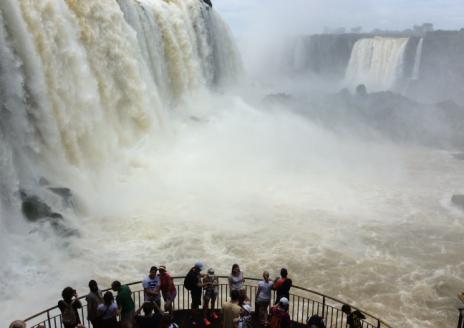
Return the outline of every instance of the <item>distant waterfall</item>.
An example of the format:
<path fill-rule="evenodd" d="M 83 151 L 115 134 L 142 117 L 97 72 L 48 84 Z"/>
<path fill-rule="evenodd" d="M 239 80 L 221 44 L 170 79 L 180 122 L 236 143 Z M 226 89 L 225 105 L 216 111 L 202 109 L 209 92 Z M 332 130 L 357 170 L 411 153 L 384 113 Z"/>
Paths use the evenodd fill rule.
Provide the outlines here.
<path fill-rule="evenodd" d="M 216 12 L 202 1 L 196 0 L 1 0 L 0 5 L 0 212 L 0 223 L 5 220 L 5 209 L 19 206 L 18 190 L 26 189 L 39 194 L 38 179 L 42 176 L 51 177 L 60 182 L 71 175 L 73 168 L 96 168 L 108 161 L 117 160 L 121 149 L 133 147 L 143 138 L 155 138 L 166 123 L 168 108 L 188 100 L 189 95 L 199 89 L 213 87 L 235 81 L 241 69 L 239 56 L 228 28 Z M 41 199 L 47 199 L 47 194 L 40 194 Z"/>
<path fill-rule="evenodd" d="M 415 56 L 413 69 L 411 79 L 414 80 L 418 80 L 420 76 L 420 69 L 422 58 L 423 45 L 424 39 L 422 38 L 421 37 L 418 43 Z"/>
<path fill-rule="evenodd" d="M 354 87 L 359 84 L 365 84 L 369 90 L 375 91 L 392 89 L 397 81 L 402 77 L 403 69 L 404 55 L 408 38 L 396 38 L 377 37 L 373 38 L 360 39 L 356 42 L 353 48 L 345 77 L 347 83 Z"/>

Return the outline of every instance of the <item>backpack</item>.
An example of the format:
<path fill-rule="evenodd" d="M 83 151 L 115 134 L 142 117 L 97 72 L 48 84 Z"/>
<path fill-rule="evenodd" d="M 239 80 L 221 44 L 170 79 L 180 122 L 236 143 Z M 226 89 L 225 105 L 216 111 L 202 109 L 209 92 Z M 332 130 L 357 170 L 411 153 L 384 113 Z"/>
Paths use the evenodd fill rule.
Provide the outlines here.
<path fill-rule="evenodd" d="M 184 286 L 187 290 L 191 291 L 190 290 L 194 289 L 196 284 L 196 280 L 192 271 L 190 271 L 187 275 L 184 280 Z M 194 280 L 195 278 L 195 282 Z"/>
<path fill-rule="evenodd" d="M 362 322 L 361 320 L 365 319 L 365 316 L 358 310 L 355 311 L 348 315 L 347 319 L 347 323 L 350 328 L 362 328 L 363 326 Z"/>
<path fill-rule="evenodd" d="M 270 319 L 270 327 L 273 328 L 280 328 L 282 323 L 282 316 L 277 306 L 275 306 L 270 309 L 271 318 Z"/>
<path fill-rule="evenodd" d="M 274 314 L 274 315 L 271 316 L 270 325 L 271 328 L 280 328 L 281 326 L 282 317 Z"/>
<path fill-rule="evenodd" d="M 307 324 L 309 328 L 315 327 L 320 328 L 326 328 L 323 318 L 317 315 L 314 315 L 307 319 Z"/>
<path fill-rule="evenodd" d="M 77 325 L 78 322 L 77 321 L 76 314 L 73 307 L 73 303 L 69 304 L 65 302 L 63 302 L 64 306 L 64 308 L 62 312 L 62 321 L 64 325 Z"/>

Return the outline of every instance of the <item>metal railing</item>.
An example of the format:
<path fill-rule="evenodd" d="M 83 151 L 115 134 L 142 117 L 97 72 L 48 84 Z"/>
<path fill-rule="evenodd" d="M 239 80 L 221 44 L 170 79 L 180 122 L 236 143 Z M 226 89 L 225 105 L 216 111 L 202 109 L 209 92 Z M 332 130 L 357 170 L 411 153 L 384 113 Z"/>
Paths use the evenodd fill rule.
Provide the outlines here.
<path fill-rule="evenodd" d="M 346 303 L 337 299 L 309 289 L 297 286 L 292 286 L 289 301 L 289 313 L 293 322 L 301 324 L 305 324 L 308 317 L 316 314 L 324 318 L 327 328 L 347 328 L 346 314 L 341 311 L 341 306 Z M 36 328 L 42 325 L 46 328 L 63 328 L 61 312 L 56 305 L 25 319 L 29 327 Z M 190 298 L 190 293 L 183 285 L 184 277 L 181 276 L 173 278 L 177 289 L 177 296 L 174 303 L 174 310 L 189 310 L 191 301 Z M 216 301 L 216 308 L 220 308 L 229 299 L 229 292 L 228 277 L 224 276 L 219 276 L 218 297 Z M 393 328 L 389 324 L 365 311 L 359 309 L 366 317 L 362 322 L 362 328 Z M 257 283 L 260 279 L 252 278 L 245 278 L 245 290 L 253 305 L 256 301 Z M 82 302 L 83 306 L 78 312 L 82 323 L 87 327 L 92 327 L 91 323 L 87 320 L 87 310 L 85 302 L 85 296 L 79 298 Z M 132 296 L 137 309 L 143 304 L 143 288 L 132 291 Z M 126 285 L 130 286 L 141 286 L 141 281 L 130 283 Z M 463 328 L 462 317 L 462 310 L 458 328 Z M 275 293 L 273 290 L 272 299 L 275 299 Z M 358 309 L 352 306 L 353 311 Z"/>
<path fill-rule="evenodd" d="M 464 308 L 460 308 L 459 311 L 459 315 L 458 324 L 457 328 L 464 328 Z"/>

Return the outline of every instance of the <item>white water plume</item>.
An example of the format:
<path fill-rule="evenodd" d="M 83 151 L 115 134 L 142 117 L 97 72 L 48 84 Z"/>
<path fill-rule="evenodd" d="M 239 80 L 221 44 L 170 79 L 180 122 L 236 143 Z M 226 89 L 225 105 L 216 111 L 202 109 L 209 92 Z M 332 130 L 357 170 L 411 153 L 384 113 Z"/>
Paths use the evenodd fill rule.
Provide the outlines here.
<path fill-rule="evenodd" d="M 408 38 L 397 38 L 375 37 L 373 38 L 367 38 L 358 40 L 354 45 L 346 72 L 345 79 L 348 84 L 355 87 L 360 84 L 365 84 L 369 90 L 376 91 L 389 90 L 393 88 L 398 80 L 402 77 L 403 71 L 404 54 L 408 40 Z"/>

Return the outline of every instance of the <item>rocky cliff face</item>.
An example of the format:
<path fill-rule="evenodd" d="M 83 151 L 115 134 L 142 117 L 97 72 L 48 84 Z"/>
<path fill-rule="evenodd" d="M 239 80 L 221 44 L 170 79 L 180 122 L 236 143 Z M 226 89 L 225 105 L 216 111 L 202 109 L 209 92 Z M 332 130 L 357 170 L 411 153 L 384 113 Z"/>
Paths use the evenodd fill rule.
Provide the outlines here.
<path fill-rule="evenodd" d="M 424 37 L 422 57 L 420 65 L 418 80 L 407 89 L 406 93 L 416 97 L 420 97 L 425 100 L 430 101 L 438 101 L 448 99 L 452 99 L 460 103 L 464 103 L 464 30 L 451 32 L 445 31 L 438 31 L 429 33 Z"/>
<path fill-rule="evenodd" d="M 296 51 L 304 51 L 304 54 L 300 54 L 297 56 L 303 59 L 304 68 L 313 73 L 325 76 L 331 78 L 342 78 L 344 74 L 349 61 L 352 49 L 356 41 L 364 37 L 362 34 L 344 34 L 340 35 L 332 34 L 326 34 L 322 35 L 316 35 L 308 36 L 303 38 L 303 46 Z"/>

